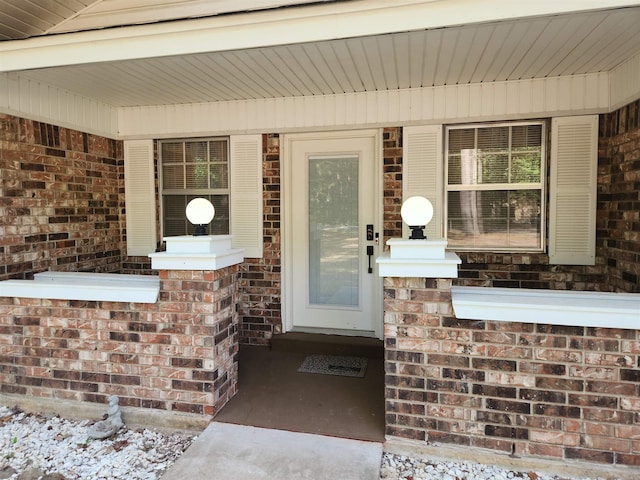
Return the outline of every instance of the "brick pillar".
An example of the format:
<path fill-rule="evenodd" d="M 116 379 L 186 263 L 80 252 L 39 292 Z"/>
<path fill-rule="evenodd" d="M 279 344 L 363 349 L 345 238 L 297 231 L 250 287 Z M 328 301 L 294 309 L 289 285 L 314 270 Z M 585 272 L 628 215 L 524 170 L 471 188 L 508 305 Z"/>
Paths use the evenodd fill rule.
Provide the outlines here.
<path fill-rule="evenodd" d="M 161 349 L 161 355 L 168 356 L 165 363 L 176 371 L 172 376 L 168 399 L 173 402 L 172 410 L 209 415 L 215 415 L 237 391 L 238 369 L 237 365 L 238 343 L 238 284 L 239 264 L 213 271 L 160 270 L 161 289 L 157 320 L 162 326 L 159 332 L 170 333 L 170 343 Z"/>
<path fill-rule="evenodd" d="M 434 382 L 440 382 L 441 365 L 450 362 L 451 358 L 441 352 L 440 339 L 434 336 L 440 326 L 449 319 L 452 313 L 451 294 L 452 279 L 437 279 L 385 277 L 384 282 L 384 335 L 386 358 L 385 366 L 386 378 L 386 434 L 417 440 L 433 440 L 432 432 L 437 430 L 437 421 L 434 417 L 434 408 L 443 408 L 438 406 L 438 394 L 434 387 Z M 447 338 L 446 349 L 454 348 L 455 338 Z M 446 407 L 453 410 L 460 407 Z"/>

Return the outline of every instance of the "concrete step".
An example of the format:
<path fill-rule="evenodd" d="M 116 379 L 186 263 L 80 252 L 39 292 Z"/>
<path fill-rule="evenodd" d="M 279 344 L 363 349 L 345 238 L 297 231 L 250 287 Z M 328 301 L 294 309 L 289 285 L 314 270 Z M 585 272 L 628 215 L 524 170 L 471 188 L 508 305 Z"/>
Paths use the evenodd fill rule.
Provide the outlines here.
<path fill-rule="evenodd" d="M 161 480 L 200 480 L 205 479 L 268 480 L 332 479 L 349 480 L 379 480 L 382 452 L 382 443 L 368 442 L 308 434 L 213 422 L 163 476 Z"/>
<path fill-rule="evenodd" d="M 275 351 L 282 351 L 300 353 L 334 355 L 358 356 L 372 358 L 384 358 L 384 350 L 383 341 L 375 338 L 352 336 L 344 336 L 338 335 L 292 332 L 287 333 L 273 336 L 271 340 L 271 349 Z"/>

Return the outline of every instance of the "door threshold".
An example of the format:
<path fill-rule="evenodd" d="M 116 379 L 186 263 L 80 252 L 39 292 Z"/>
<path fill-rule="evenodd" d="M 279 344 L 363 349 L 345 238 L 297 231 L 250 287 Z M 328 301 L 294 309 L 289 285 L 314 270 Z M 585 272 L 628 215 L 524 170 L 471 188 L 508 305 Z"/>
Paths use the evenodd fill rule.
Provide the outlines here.
<path fill-rule="evenodd" d="M 312 327 L 295 327 L 289 331 L 293 333 L 327 334 L 328 335 L 351 336 L 363 337 L 372 338 L 377 338 L 374 331 L 366 330 L 354 330 L 332 329 Z"/>
<path fill-rule="evenodd" d="M 272 351 L 311 354 L 354 356 L 383 359 L 384 355 L 384 346 L 383 341 L 374 337 L 352 336 L 336 335 L 320 333 L 296 332 L 289 331 L 287 333 L 275 335 L 270 339 L 270 346 Z"/>

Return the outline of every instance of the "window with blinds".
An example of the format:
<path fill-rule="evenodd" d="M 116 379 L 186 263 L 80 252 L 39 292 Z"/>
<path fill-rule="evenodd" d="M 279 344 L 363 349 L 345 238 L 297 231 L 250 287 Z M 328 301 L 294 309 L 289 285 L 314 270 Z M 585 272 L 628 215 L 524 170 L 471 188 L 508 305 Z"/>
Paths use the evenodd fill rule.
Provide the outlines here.
<path fill-rule="evenodd" d="M 194 198 L 201 197 L 210 200 L 215 208 L 215 216 L 208 228 L 208 233 L 216 235 L 229 233 L 229 202 L 229 142 L 227 138 L 206 138 L 202 139 L 174 140 L 164 140 L 159 143 L 160 162 L 163 236 L 172 236 L 193 234 L 194 228 L 187 219 L 185 213 L 186 205 Z"/>
<path fill-rule="evenodd" d="M 544 188 L 545 130 L 543 122 L 456 126 L 446 128 L 446 228 L 449 247 L 470 250 L 515 251 L 541 251 L 544 247 L 544 209 L 545 197 Z"/>

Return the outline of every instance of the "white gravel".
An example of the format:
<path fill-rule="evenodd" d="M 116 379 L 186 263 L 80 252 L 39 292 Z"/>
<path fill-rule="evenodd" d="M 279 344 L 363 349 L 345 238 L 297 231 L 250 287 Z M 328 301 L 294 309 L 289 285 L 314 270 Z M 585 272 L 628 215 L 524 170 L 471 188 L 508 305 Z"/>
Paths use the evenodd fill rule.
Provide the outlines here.
<path fill-rule="evenodd" d="M 386 453 L 383 454 L 381 473 L 381 479 L 388 480 L 505 480 L 514 479 L 537 480 L 570 480 L 565 477 L 544 475 L 544 474 L 531 471 L 521 472 L 507 470 L 496 466 L 469 462 L 458 463 L 454 462 L 439 462 Z M 586 479 L 579 480 L 602 480 L 600 479 Z"/>
<path fill-rule="evenodd" d="M 100 440 L 89 440 L 88 431 L 91 421 L 75 422 L 58 417 L 27 414 L 0 406 L 0 479 L 17 480 L 47 478 L 60 480 L 93 479 L 156 480 L 173 463 L 194 440 L 194 436 L 180 433 L 168 434 L 145 429 L 135 430 L 123 428 L 110 439 Z"/>
<path fill-rule="evenodd" d="M 130 430 L 125 427 L 111 438 L 103 440 L 89 440 L 88 431 L 94 421 L 73 421 L 54 416 L 45 416 L 25 413 L 0 406 L 0 480 L 74 480 L 78 479 L 133 480 L 157 480 L 195 440 L 195 436 L 183 433 L 163 433 L 147 429 Z M 513 479 L 536 480 L 564 480 L 564 477 L 550 476 L 534 472 L 514 472 L 494 466 L 472 463 L 440 462 L 392 454 L 384 452 L 381 468 L 381 479 L 388 480 L 506 480 Z"/>

